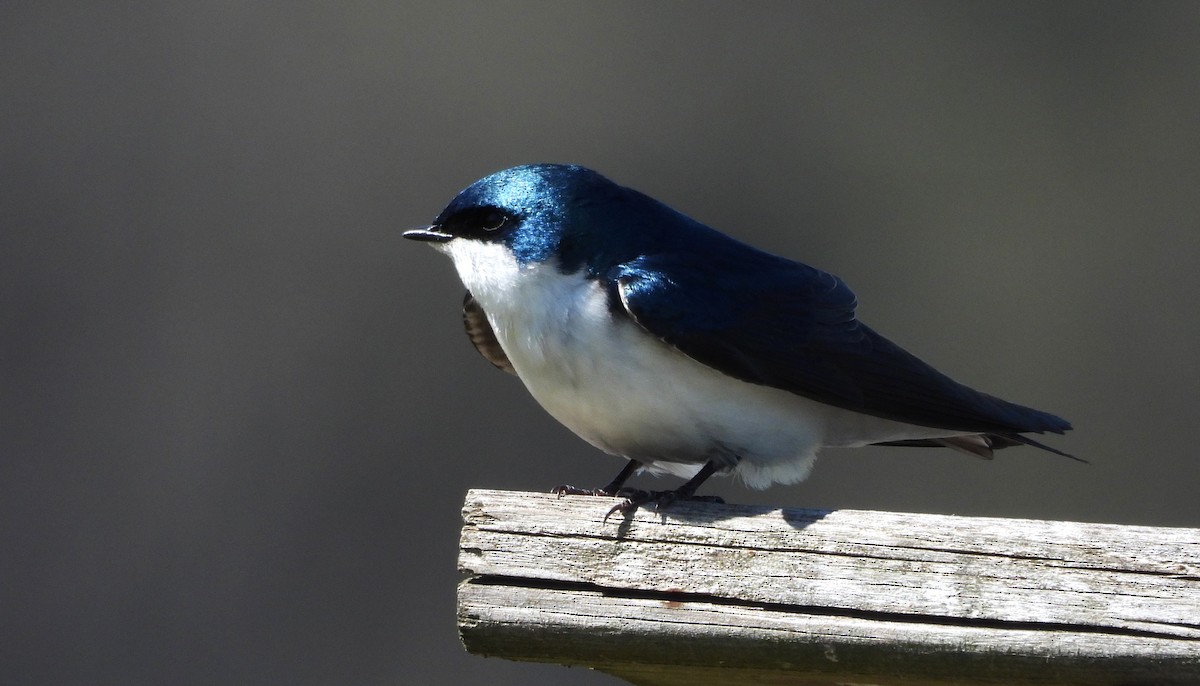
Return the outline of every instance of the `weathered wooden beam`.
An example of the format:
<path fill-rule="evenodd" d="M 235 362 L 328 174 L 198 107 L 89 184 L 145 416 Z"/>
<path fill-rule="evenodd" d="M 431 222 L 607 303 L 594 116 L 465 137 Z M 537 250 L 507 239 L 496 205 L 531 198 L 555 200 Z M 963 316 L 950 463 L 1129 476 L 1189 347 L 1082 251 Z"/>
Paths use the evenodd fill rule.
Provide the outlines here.
<path fill-rule="evenodd" d="M 721 684 L 1200 684 L 1200 530 L 847 510 L 825 511 L 694 503 L 679 503 L 664 512 L 640 510 L 633 516 L 602 519 L 615 499 L 472 490 L 465 503 L 459 568 L 469 576 L 459 588 L 459 627 L 466 648 L 474 654 L 593 667 L 645 686 Z"/>

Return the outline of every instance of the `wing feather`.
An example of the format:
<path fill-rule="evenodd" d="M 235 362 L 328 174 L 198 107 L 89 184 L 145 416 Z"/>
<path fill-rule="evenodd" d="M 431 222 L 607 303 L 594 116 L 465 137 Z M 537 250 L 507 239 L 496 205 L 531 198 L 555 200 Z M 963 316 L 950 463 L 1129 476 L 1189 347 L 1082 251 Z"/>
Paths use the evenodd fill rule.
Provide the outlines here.
<path fill-rule="evenodd" d="M 1060 433 L 1071 426 L 1061 418 L 981 393 L 952 380 L 856 320 L 854 295 L 839 278 L 809 266 L 760 253 L 731 252 L 730 257 L 701 261 L 689 255 L 648 256 L 620 265 L 609 273 L 609 283 L 626 314 L 644 329 L 694 359 L 740 380 L 770 386 L 843 408 L 911 424 L 969 432 L 1008 434 L 1049 431 Z"/>
<path fill-rule="evenodd" d="M 512 374 L 517 375 L 515 370 L 499 342 L 491 326 L 483 309 L 468 290 L 464 295 L 463 308 L 463 321 L 466 332 L 470 340 L 480 355 L 497 368 Z"/>

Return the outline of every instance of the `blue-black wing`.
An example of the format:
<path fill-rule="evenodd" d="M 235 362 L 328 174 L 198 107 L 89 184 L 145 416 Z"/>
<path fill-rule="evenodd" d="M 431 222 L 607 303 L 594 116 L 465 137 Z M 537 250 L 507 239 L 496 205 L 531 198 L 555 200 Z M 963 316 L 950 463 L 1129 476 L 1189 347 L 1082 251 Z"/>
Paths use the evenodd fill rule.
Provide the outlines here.
<path fill-rule="evenodd" d="M 1017 435 L 1023 432 L 1064 432 L 1070 423 L 1053 415 L 1004 401 L 955 382 L 855 319 L 856 297 L 839 278 L 811 267 L 758 252 L 744 252 L 735 248 L 718 257 L 681 254 L 643 257 L 616 267 L 607 274 L 614 301 L 645 330 L 694 359 L 737 379 L 781 389 L 838 407 L 911 424 L 1001 436 L 1011 441 L 1041 445 Z"/>

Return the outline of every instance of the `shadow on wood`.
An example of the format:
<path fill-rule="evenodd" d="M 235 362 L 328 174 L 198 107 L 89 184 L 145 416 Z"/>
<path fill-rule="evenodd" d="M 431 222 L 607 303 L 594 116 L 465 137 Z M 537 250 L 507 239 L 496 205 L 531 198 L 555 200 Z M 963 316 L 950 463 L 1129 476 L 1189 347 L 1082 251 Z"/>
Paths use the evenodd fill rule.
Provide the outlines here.
<path fill-rule="evenodd" d="M 474 654 L 593 667 L 643 686 L 719 684 L 1200 684 L 1200 530 L 845 510 L 829 512 L 684 502 L 662 513 L 642 509 L 626 520 L 601 521 L 615 499 L 475 490 L 466 496 L 459 566 L 469 577 L 460 585 L 458 619 L 464 645 Z"/>

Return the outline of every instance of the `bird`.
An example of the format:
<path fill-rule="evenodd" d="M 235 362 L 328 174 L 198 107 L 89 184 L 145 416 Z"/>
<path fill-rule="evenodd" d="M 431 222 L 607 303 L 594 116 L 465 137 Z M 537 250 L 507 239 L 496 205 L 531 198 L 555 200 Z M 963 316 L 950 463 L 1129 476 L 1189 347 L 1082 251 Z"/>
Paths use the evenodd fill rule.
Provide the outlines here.
<path fill-rule="evenodd" d="M 862 323 L 856 316 L 857 297 L 840 278 L 817 268 L 754 248 L 590 169 L 572 164 L 530 164 L 497 171 L 464 188 L 428 226 L 403 232 L 404 238 L 427 243 L 450 258 L 464 287 L 463 320 L 469 340 L 490 364 L 519 378 L 540 407 L 589 444 L 628 461 L 610 484 L 592 489 L 561 485 L 556 493 L 621 496 L 608 515 L 698 498 L 697 488 L 713 474 L 732 475 L 754 490 L 804 480 L 822 448 L 872 445 L 946 447 L 987 459 L 999 448 L 1024 445 L 1083 461 L 1028 436 L 1069 431 L 1072 425 L 1058 416 L 1000 399 L 956 382 Z M 626 481 L 641 470 L 687 479 L 678 489 L 656 491 L 625 488 Z"/>

